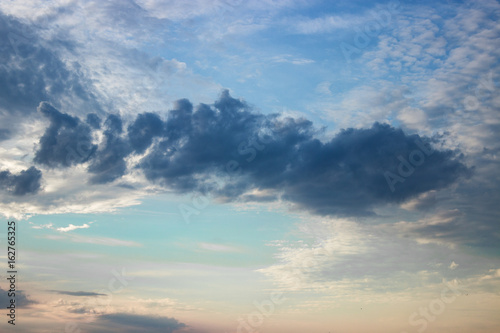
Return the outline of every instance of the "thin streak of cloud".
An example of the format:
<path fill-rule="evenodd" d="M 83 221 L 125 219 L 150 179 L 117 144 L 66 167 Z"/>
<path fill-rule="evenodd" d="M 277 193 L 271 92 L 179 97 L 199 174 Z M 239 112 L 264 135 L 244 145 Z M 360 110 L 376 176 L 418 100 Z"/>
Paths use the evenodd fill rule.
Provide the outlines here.
<path fill-rule="evenodd" d="M 344 29 L 352 26 L 356 23 L 351 19 L 346 19 L 345 17 L 329 15 L 327 16 L 321 17 L 313 19 L 305 19 L 298 22 L 295 26 L 296 32 L 300 34 L 310 34 L 329 33 L 335 30 L 340 29 Z"/>
<path fill-rule="evenodd" d="M 38 225 L 34 225 L 30 228 L 37 229 L 53 229 L 53 223 L 49 223 L 47 224 Z M 30 224 L 33 224 L 31 221 Z"/>
<path fill-rule="evenodd" d="M 210 243 L 200 242 L 202 243 L 198 243 L 198 245 L 201 249 L 218 252 L 234 252 L 239 251 L 234 247 L 221 244 Z"/>
<path fill-rule="evenodd" d="M 57 231 L 63 232 L 67 232 L 72 231 L 78 229 L 86 229 L 90 227 L 88 224 L 84 224 L 80 226 L 75 225 L 71 224 L 68 225 L 70 226 L 65 227 L 57 228 Z"/>
<path fill-rule="evenodd" d="M 105 294 L 97 293 L 93 292 L 77 291 L 76 292 L 59 290 L 48 290 L 49 292 L 64 295 L 84 297 L 89 296 L 108 296 Z"/>
<path fill-rule="evenodd" d="M 282 55 L 280 56 L 276 56 L 272 58 L 272 61 L 278 63 L 290 63 L 296 65 L 300 65 L 311 64 L 315 62 L 314 60 L 303 58 L 297 58 L 293 57 L 290 55 Z"/>
<path fill-rule="evenodd" d="M 73 235 L 64 236 L 62 235 L 49 235 L 44 237 L 47 239 L 56 240 L 68 240 L 77 243 L 83 243 L 100 245 L 111 246 L 116 246 L 137 247 L 142 246 L 141 244 L 133 241 L 122 240 L 114 238 L 89 236 Z"/>

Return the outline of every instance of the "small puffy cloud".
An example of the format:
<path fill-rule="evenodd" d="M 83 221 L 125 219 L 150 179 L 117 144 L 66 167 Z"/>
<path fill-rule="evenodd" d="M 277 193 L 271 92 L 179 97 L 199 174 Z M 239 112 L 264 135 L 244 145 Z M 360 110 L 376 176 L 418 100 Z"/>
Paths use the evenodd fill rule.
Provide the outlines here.
<path fill-rule="evenodd" d="M 402 122 L 409 128 L 416 129 L 420 129 L 424 127 L 427 123 L 427 118 L 426 114 L 422 109 L 411 107 L 404 107 L 398 114 L 397 118 Z"/>
<path fill-rule="evenodd" d="M 91 227 L 87 224 L 84 224 L 80 226 L 72 225 L 74 224 L 68 224 L 70 225 L 66 227 L 62 227 L 55 229 L 58 231 L 63 232 L 67 232 L 72 231 L 78 229 L 85 229 Z"/>
<path fill-rule="evenodd" d="M 456 264 L 455 261 L 452 261 L 448 268 L 452 270 L 456 269 L 459 265 L 460 264 Z"/>

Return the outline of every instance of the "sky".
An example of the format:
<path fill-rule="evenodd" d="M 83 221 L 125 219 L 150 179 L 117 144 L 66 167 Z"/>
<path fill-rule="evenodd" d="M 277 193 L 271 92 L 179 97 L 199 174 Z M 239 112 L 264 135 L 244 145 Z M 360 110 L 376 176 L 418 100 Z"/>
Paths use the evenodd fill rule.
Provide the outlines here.
<path fill-rule="evenodd" d="M 192 0 L 23 1 L 0 1 L 0 213 L 4 222 L 0 230 L 2 332 L 50 333 L 147 332 L 221 333 L 434 332 L 494 333 L 500 330 L 500 92 L 500 2 L 491 0 L 453 1 Z M 16 221 L 16 325 L 8 322 L 7 221 Z"/>

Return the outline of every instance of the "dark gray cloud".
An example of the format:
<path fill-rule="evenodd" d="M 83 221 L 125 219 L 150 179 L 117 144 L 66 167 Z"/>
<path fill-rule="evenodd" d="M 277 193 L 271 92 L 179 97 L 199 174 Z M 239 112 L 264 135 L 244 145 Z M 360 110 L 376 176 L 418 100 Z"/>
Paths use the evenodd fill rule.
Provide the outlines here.
<path fill-rule="evenodd" d="M 325 214 L 339 213 L 343 215 L 356 215 L 368 213 L 370 208 L 379 203 L 399 203 L 431 190 L 441 189 L 455 182 L 461 177 L 468 177 L 471 172 L 460 160 L 460 156 L 451 150 L 434 151 L 429 156 L 424 152 L 431 140 L 414 135 L 407 135 L 402 130 L 376 123 L 369 129 L 348 129 L 341 132 L 329 142 L 323 144 L 314 140 L 309 140 L 301 144 L 301 156 L 296 166 L 290 170 L 290 177 L 286 180 L 284 197 L 316 213 Z M 387 174 L 397 178 L 397 182 Z M 423 143 L 424 147 L 419 146 L 419 142 Z"/>
<path fill-rule="evenodd" d="M 139 331 L 144 332 L 172 333 L 187 326 L 186 324 L 180 322 L 174 318 L 123 313 L 117 313 L 113 314 L 108 314 L 100 315 L 94 323 L 88 325 L 89 327 L 89 332 L 122 332 L 126 333 L 139 332 Z"/>
<path fill-rule="evenodd" d="M 293 202 L 304 208 L 321 215 L 368 215 L 375 204 L 398 203 L 428 191 L 444 188 L 455 182 L 461 177 L 468 177 L 471 172 L 461 161 L 458 152 L 447 150 L 429 150 L 430 145 L 435 139 L 406 134 L 400 129 L 377 123 L 367 129 L 346 129 L 327 142 L 322 142 L 316 138 L 318 132 L 310 121 L 304 119 L 280 118 L 276 115 L 265 115 L 252 112 L 243 101 L 232 98 L 226 90 L 213 106 L 201 105 L 194 111 L 190 102 L 186 100 L 179 101 L 162 126 L 164 131 L 159 142 L 139 164 L 147 178 L 182 192 L 197 191 L 235 200 L 251 189 L 270 190 L 281 194 L 282 198 Z M 141 140 L 141 152 L 151 143 L 151 137 Z M 225 181 L 223 186 L 216 184 L 215 176 Z M 159 130 L 161 124 L 156 117 L 155 124 Z"/>
<path fill-rule="evenodd" d="M 225 90 L 213 105 L 202 104 L 195 108 L 189 100 L 178 100 L 165 121 L 153 113 L 140 113 L 124 132 L 124 126 L 119 115 L 109 114 L 103 126 L 105 139 L 97 150 L 91 143 L 91 128 L 76 117 L 59 112 L 47 103 L 42 103 L 38 110 L 52 121 L 42 138 L 34 162 L 52 166 L 68 166 L 89 161 L 88 171 L 92 174 L 91 183 L 99 184 L 111 182 L 121 177 L 127 172 L 126 157 L 133 153 L 140 154 L 149 151 L 135 167 L 140 168 L 149 180 L 182 193 L 196 192 L 209 193 L 224 200 L 267 201 L 280 197 L 316 214 L 325 215 L 370 215 L 376 205 L 402 202 L 426 192 L 444 188 L 471 174 L 471 170 L 463 164 L 461 155 L 456 151 L 431 149 L 440 139 L 411 135 L 389 125 L 376 123 L 370 128 L 343 130 L 326 143 L 317 138 L 319 131 L 306 119 L 283 118 L 276 114 L 266 115 L 254 112 L 244 101 L 233 98 Z M 264 196 L 248 195 L 248 192 L 255 189 L 268 191 Z M 98 120 L 96 116 L 88 116 L 97 126 Z M 80 156 L 79 160 L 69 157 Z"/>
<path fill-rule="evenodd" d="M 34 167 L 30 167 L 29 169 L 21 171 L 19 174 L 12 174 L 9 170 L 0 172 L 0 186 L 6 191 L 12 194 L 17 196 L 21 196 L 29 194 L 34 194 L 38 192 L 41 186 L 42 172 Z"/>
<path fill-rule="evenodd" d="M 89 113 L 88 115 L 87 113 L 86 123 L 94 129 L 100 129 L 101 125 L 101 121 L 100 117 L 96 114 L 94 113 Z"/>
<path fill-rule="evenodd" d="M 4 108 L 13 112 L 19 112 L 26 113 L 33 112 L 40 101 L 49 99 L 53 93 L 59 93 L 64 89 L 60 78 L 67 78 L 69 73 L 63 63 L 48 50 L 38 45 L 35 33 L 32 28 L 0 12 L 0 44 L 2 48 L 0 55 L 1 66 L 0 67 L 0 103 Z M 39 66 L 45 64 L 47 66 Z"/>
<path fill-rule="evenodd" d="M 6 140 L 10 138 L 12 134 L 12 130 L 8 128 L 0 128 L 0 141 Z"/>
<path fill-rule="evenodd" d="M 108 296 L 105 294 L 103 294 L 92 292 L 78 291 L 74 292 L 70 291 L 52 290 L 47 290 L 50 292 L 59 294 L 63 295 L 76 296 Z"/>
<path fill-rule="evenodd" d="M 202 105 L 194 112 L 192 104 L 185 99 L 177 102 L 175 108 L 169 112 L 164 128 L 161 140 L 141 162 L 140 166 L 149 180 L 159 182 L 183 192 L 213 190 L 214 185 L 206 180 L 212 175 L 226 176 L 225 167 L 230 160 L 239 156 L 238 146 L 241 142 L 245 142 L 256 134 L 258 129 L 264 122 L 266 117 L 260 114 L 253 114 L 243 103 L 232 98 L 225 92 L 216 105 L 223 105 L 220 109 Z M 223 104 L 227 100 L 227 105 Z M 197 179 L 198 175 L 202 179 Z"/>
<path fill-rule="evenodd" d="M 153 138 L 162 134 L 164 124 L 158 115 L 151 113 L 144 113 L 138 115 L 136 119 L 128 128 L 128 135 L 131 147 L 137 153 L 141 154 L 153 143 Z"/>
<path fill-rule="evenodd" d="M 88 171 L 93 175 L 90 179 L 91 183 L 97 184 L 110 182 L 124 175 L 126 171 L 126 163 L 124 158 L 129 155 L 132 149 L 127 139 L 122 138 L 123 126 L 120 115 L 110 114 L 104 123 L 104 141 L 98 149 L 97 145 L 92 143 L 92 131 L 101 127 L 99 117 L 92 113 L 87 116 L 87 121 L 83 122 L 77 117 L 59 111 L 47 102 L 42 102 L 38 108 L 39 112 L 51 121 L 40 140 L 35 155 L 34 162 L 51 167 L 65 167 L 90 161 Z"/>
<path fill-rule="evenodd" d="M 98 150 L 95 157 L 92 161 L 88 168 L 89 172 L 93 174 L 91 178 L 91 183 L 97 184 L 108 183 L 124 175 L 127 167 L 124 158 L 129 155 L 131 151 L 130 144 L 120 136 L 123 130 L 122 120 L 118 115 L 110 114 L 104 124 L 106 129 L 104 130 L 105 142 L 103 148 Z"/>
<path fill-rule="evenodd" d="M 29 299 L 23 290 L 16 290 L 15 293 L 15 300 L 16 308 L 24 308 L 28 307 L 33 304 L 37 304 L 37 302 L 33 300 Z M 7 306 L 10 305 L 10 301 L 11 297 L 10 298 L 8 294 L 10 289 L 4 290 L 0 287 L 0 307 L 5 310 Z"/>
<path fill-rule="evenodd" d="M 42 137 L 40 138 L 38 148 L 35 154 L 34 162 L 51 167 L 68 167 L 75 164 L 83 163 L 89 160 L 95 152 L 97 146 L 92 144 L 91 129 L 88 125 L 80 121 L 80 119 L 60 112 L 47 102 L 41 102 L 37 110 L 44 116 L 49 119 L 50 123 Z"/>

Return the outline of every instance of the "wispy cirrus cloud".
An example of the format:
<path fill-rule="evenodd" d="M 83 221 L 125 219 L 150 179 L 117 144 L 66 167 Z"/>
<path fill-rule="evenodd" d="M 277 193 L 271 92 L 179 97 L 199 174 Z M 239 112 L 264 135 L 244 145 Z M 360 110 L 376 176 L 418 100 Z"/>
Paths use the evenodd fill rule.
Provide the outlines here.
<path fill-rule="evenodd" d="M 48 290 L 48 292 L 54 293 L 62 295 L 74 296 L 83 297 L 91 297 L 104 296 L 108 296 L 105 294 L 98 293 L 94 292 L 76 291 L 51 290 Z"/>
<path fill-rule="evenodd" d="M 302 241 L 296 242 L 278 240 L 268 245 L 278 248 L 275 255 L 277 260 L 275 264 L 258 270 L 276 283 L 278 287 L 286 291 L 313 290 L 328 294 L 337 298 L 350 298 L 354 295 L 361 296 L 360 291 L 369 289 L 372 296 L 385 293 L 396 294 L 409 288 L 419 288 L 418 281 L 424 280 L 429 284 L 439 284 L 442 280 L 463 279 L 476 279 L 479 272 L 488 272 L 490 260 L 463 253 L 458 253 L 456 248 L 442 242 L 431 242 L 420 239 L 415 240 L 409 237 L 408 230 L 402 231 L 403 226 L 411 228 L 412 223 L 372 225 L 362 225 L 350 220 L 330 219 L 306 217 L 309 221 L 298 226 L 297 231 L 303 236 Z M 429 225 L 437 226 L 449 223 L 452 217 L 447 221 L 441 221 L 438 216 Z M 398 232 L 394 238 L 394 227 Z M 439 228 L 433 231 L 439 234 Z M 420 228 L 416 222 L 415 229 Z"/>
<path fill-rule="evenodd" d="M 297 19 L 297 22 L 293 26 L 297 33 L 302 34 L 310 34 L 331 33 L 336 30 L 341 29 L 346 29 L 351 27 L 357 24 L 361 21 L 360 17 L 354 16 L 349 17 L 338 15 L 329 15 L 325 16 L 312 19 Z"/>
<path fill-rule="evenodd" d="M 85 236 L 73 234 L 67 235 L 47 235 L 43 237 L 47 239 L 58 240 L 66 240 L 77 243 L 82 243 L 99 245 L 108 246 L 116 246 L 137 247 L 142 245 L 139 242 L 124 240 L 114 238 L 98 236 Z"/>
<path fill-rule="evenodd" d="M 280 56 L 275 56 L 271 58 L 272 63 L 273 62 L 280 63 L 289 63 L 295 65 L 302 65 L 311 64 L 315 62 L 315 61 L 311 59 L 301 58 L 296 58 L 291 55 L 278 55 Z"/>
<path fill-rule="evenodd" d="M 212 243 L 200 242 L 202 243 L 198 243 L 198 247 L 205 250 L 217 252 L 237 252 L 240 251 L 236 248 L 232 246 L 221 244 Z"/>
<path fill-rule="evenodd" d="M 53 229 L 53 223 L 51 223 L 40 225 L 35 225 L 31 222 L 29 222 L 32 226 L 33 229 Z"/>

